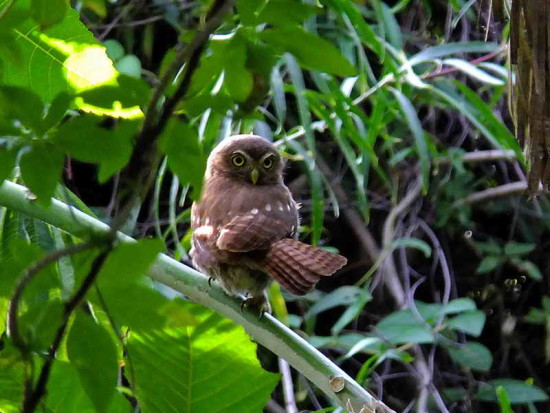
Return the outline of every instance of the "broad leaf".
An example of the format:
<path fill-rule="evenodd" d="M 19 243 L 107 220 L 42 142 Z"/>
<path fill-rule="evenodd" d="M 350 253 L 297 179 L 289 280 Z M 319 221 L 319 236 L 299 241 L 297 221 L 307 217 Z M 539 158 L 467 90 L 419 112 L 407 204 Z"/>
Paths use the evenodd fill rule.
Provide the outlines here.
<path fill-rule="evenodd" d="M 38 141 L 33 143 L 32 147 L 26 149 L 21 158 L 20 164 L 22 177 L 25 183 L 29 188 L 38 198 L 39 202 L 46 204 L 50 204 L 50 198 L 54 195 L 56 187 L 61 177 L 64 159 L 63 155 L 55 146 L 48 142 L 44 141 Z"/>
<path fill-rule="evenodd" d="M 359 300 L 363 301 L 364 299 L 368 300 L 372 298 L 367 290 L 353 286 L 342 286 L 321 298 L 309 309 L 304 318 L 310 318 L 326 310 L 339 306 L 348 306 Z"/>
<path fill-rule="evenodd" d="M 27 87 L 31 89 L 45 101 L 50 103 L 60 92 L 78 93 L 104 85 L 119 86 L 119 75 L 112 62 L 106 55 L 105 48 L 96 41 L 92 34 L 82 23 L 77 12 L 66 5 L 65 0 L 54 0 L 55 5 L 60 2 L 65 3 L 66 13 L 59 23 L 41 30 L 31 19 L 19 20 L 10 18 L 33 10 L 30 0 L 18 0 L 7 14 L 6 18 L 17 21 L 9 29 L 8 34 L 14 41 L 13 45 L 19 57 L 16 62 L 13 58 L 9 65 L 4 65 L 3 81 L 6 85 Z M 137 107 L 113 107 L 112 102 L 118 99 L 115 94 L 107 107 L 95 108 L 81 100 L 75 102 L 80 109 L 124 117 L 133 117 L 142 115 Z M 34 2 L 39 2 L 46 7 L 44 19 L 50 19 L 54 17 L 56 21 L 60 19 L 61 13 L 51 14 L 50 5 L 51 1 L 41 0 L 32 0 Z"/>
<path fill-rule="evenodd" d="M 452 358 L 458 363 L 463 366 L 471 369 L 471 370 L 483 372 L 488 371 L 491 367 L 493 359 L 490 350 L 482 344 L 475 342 L 469 342 L 456 346 L 448 346 L 447 350 Z"/>
<path fill-rule="evenodd" d="M 464 332 L 471 335 L 478 337 L 481 333 L 485 324 L 486 316 L 482 311 L 469 311 L 460 314 L 456 316 L 449 320 L 447 324 L 451 327 Z"/>
<path fill-rule="evenodd" d="M 198 141 L 198 135 L 195 129 L 188 125 L 173 119 L 165 129 L 161 138 L 161 148 L 168 157 L 168 164 L 170 168 L 178 177 L 182 185 L 190 184 L 195 188 L 192 194 L 195 200 L 200 196 L 204 171 L 206 167 L 206 158 Z"/>
<path fill-rule="evenodd" d="M 133 386 L 143 412 L 183 413 L 202 412 L 258 412 L 262 411 L 279 379 L 278 375 L 264 371 L 256 358 L 256 347 L 241 327 L 200 306 L 188 302 L 183 304 L 193 316 L 194 322 L 184 327 L 159 330 L 141 334 L 131 333 L 128 343 L 128 361 L 133 372 L 131 378 Z"/>
<path fill-rule="evenodd" d="M 71 328 L 67 341 L 67 351 L 69 359 L 76 368 L 81 384 L 98 412 L 106 412 L 114 396 L 117 383 L 118 371 L 116 348 L 109 333 L 102 327 L 95 322 L 91 316 L 82 312 L 78 312 Z"/>
<path fill-rule="evenodd" d="M 510 404 L 522 404 L 531 402 L 548 401 L 548 395 L 543 390 L 536 386 L 519 380 L 509 379 L 498 379 L 489 381 L 487 384 L 481 385 L 475 397 L 477 399 L 483 401 L 497 402 L 496 389 L 501 386 L 506 392 L 509 397 Z"/>
<path fill-rule="evenodd" d="M 404 310 L 392 313 L 379 322 L 373 331 L 379 336 L 393 344 L 416 343 L 430 343 L 434 342 L 434 336 L 428 324 L 423 322 L 413 314 L 411 310 Z"/>
<path fill-rule="evenodd" d="M 167 303 L 166 299 L 149 285 L 150 281 L 145 278 L 146 271 L 153 262 L 158 254 L 163 248 L 163 244 L 158 240 L 142 240 L 136 243 L 128 244 L 120 244 L 108 257 L 98 277 L 98 288 L 102 298 L 96 298 L 98 303 L 105 302 L 107 310 L 112 318 L 119 324 L 138 330 L 146 330 L 164 325 L 167 320 L 159 313 Z"/>

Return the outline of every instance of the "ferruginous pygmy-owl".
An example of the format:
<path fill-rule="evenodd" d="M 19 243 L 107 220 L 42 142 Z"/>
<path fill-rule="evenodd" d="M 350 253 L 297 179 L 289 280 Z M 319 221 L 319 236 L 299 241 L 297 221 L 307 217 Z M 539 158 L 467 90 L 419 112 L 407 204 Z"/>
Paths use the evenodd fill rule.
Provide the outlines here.
<path fill-rule="evenodd" d="M 193 204 L 192 211 L 193 246 L 191 253 L 194 265 L 203 272 L 220 283 L 230 295 L 246 297 L 245 305 L 270 311 L 265 294 L 270 279 L 274 279 L 290 292 L 297 295 L 303 295 L 312 289 L 322 276 L 330 276 L 347 263 L 347 259 L 342 256 L 295 240 L 299 223 L 298 208 L 283 180 L 284 161 L 273 144 L 259 136 L 249 135 L 237 135 L 223 141 L 213 150 L 208 159 L 203 192 L 200 201 Z"/>

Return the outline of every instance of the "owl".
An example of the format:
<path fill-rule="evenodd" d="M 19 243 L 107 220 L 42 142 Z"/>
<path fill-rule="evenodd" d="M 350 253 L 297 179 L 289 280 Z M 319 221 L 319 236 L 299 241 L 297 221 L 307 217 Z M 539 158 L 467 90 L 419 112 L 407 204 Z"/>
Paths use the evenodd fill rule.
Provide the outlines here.
<path fill-rule="evenodd" d="M 275 280 L 288 291 L 296 295 L 303 295 L 312 289 L 322 276 L 330 276 L 346 264 L 347 260 L 341 256 L 296 240 L 299 221 L 298 206 L 283 181 L 284 161 L 274 145 L 262 137 L 251 135 L 237 135 L 224 140 L 212 151 L 208 159 L 201 199 L 193 204 L 191 217 L 193 233 L 191 255 L 194 265 L 212 279 L 216 280 L 228 294 L 245 298 L 243 305 L 270 311 L 265 291 L 271 280 Z"/>

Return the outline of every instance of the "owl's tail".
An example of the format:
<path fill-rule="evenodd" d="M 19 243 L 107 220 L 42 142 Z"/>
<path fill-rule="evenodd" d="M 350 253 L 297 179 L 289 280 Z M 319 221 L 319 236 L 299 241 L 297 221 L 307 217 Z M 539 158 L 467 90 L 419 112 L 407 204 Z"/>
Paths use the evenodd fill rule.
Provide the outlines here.
<path fill-rule="evenodd" d="M 340 255 L 289 238 L 285 238 L 273 244 L 268 251 L 265 260 L 264 267 L 269 276 L 277 281 L 287 290 L 296 295 L 303 295 L 310 291 L 322 276 L 329 276 L 333 274 L 347 263 L 347 259 Z"/>

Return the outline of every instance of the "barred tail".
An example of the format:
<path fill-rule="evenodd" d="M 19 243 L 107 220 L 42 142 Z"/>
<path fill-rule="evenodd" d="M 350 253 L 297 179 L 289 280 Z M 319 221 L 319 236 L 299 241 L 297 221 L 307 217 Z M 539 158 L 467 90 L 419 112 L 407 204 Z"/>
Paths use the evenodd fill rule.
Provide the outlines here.
<path fill-rule="evenodd" d="M 342 256 L 289 238 L 285 238 L 273 244 L 268 251 L 265 260 L 264 267 L 269 276 L 277 281 L 287 290 L 296 295 L 303 295 L 310 291 L 322 276 L 329 276 L 333 274 L 341 268 L 347 263 L 347 259 Z"/>

